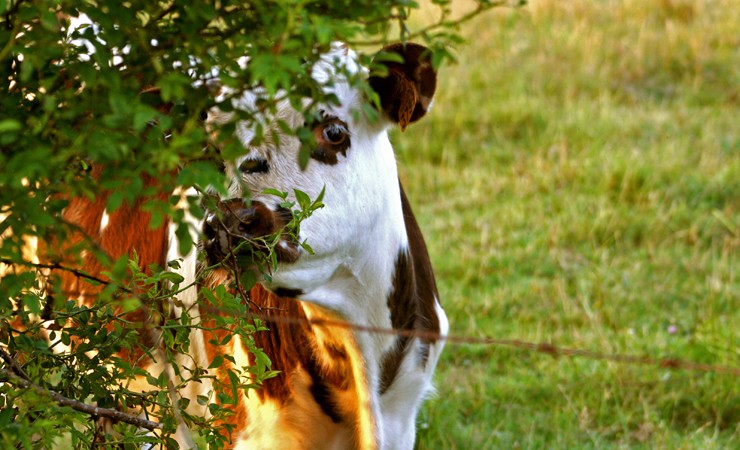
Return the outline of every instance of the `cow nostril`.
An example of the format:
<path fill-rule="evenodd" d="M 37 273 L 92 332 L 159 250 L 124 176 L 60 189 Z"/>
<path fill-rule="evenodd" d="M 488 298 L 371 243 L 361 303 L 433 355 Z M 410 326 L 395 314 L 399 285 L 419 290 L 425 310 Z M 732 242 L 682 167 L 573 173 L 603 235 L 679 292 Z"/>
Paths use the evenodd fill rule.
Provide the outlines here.
<path fill-rule="evenodd" d="M 251 207 L 240 210 L 238 214 L 239 221 L 235 230 L 243 235 L 249 235 L 253 230 L 253 225 L 256 212 L 255 207 Z"/>
<path fill-rule="evenodd" d="M 249 225 L 250 225 L 249 221 L 244 221 L 240 222 L 237 228 L 238 232 L 246 236 L 249 232 Z"/>

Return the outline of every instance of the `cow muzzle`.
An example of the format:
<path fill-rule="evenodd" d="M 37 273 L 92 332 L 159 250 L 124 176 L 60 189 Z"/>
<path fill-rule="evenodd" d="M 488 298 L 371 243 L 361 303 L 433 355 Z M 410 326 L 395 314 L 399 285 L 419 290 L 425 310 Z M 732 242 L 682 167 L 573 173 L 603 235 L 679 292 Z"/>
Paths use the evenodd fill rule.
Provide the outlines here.
<path fill-rule="evenodd" d="M 261 202 L 255 201 L 248 203 L 239 198 L 216 202 L 216 209 L 207 213 L 203 228 L 204 240 L 203 246 L 209 266 L 230 260 L 229 266 L 233 266 L 233 262 L 244 262 L 249 257 L 254 261 L 271 251 L 276 251 L 278 262 L 294 262 L 300 254 L 299 245 L 286 229 L 292 217 L 291 211 L 281 207 L 274 211 Z M 270 245 L 277 233 L 281 236 L 274 247 Z"/>

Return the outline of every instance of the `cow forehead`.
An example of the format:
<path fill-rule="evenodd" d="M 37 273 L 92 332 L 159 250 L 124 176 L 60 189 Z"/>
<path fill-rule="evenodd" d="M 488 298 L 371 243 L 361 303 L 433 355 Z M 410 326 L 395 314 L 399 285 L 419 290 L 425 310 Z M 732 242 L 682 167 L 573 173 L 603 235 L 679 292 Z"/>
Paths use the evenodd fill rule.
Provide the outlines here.
<path fill-rule="evenodd" d="M 368 70 L 360 66 L 357 60 L 357 54 L 342 44 L 333 44 L 330 51 L 322 55 L 312 68 L 311 77 L 321 86 L 325 94 L 333 94 L 339 101 L 339 105 L 333 104 L 314 105 L 315 110 L 321 110 L 324 116 L 333 116 L 341 118 L 348 123 L 353 122 L 354 112 L 359 110 L 363 98 L 361 94 L 349 81 L 346 77 L 361 74 L 367 74 Z M 255 114 L 254 121 L 270 129 L 276 129 L 279 122 L 283 122 L 293 129 L 300 127 L 304 122 L 304 117 L 302 113 L 291 106 L 288 100 L 283 100 L 278 102 L 274 110 L 268 113 L 259 112 Z M 217 104 L 230 98 L 234 108 L 245 111 L 260 111 L 257 105 L 264 97 L 264 91 L 257 89 L 250 89 L 245 91 L 237 97 L 233 97 L 233 92 L 225 88 L 216 99 Z M 244 146 L 249 147 L 255 135 L 255 125 L 247 122 L 242 122 L 237 125 L 237 135 Z M 225 114 L 214 111 L 211 116 L 212 121 L 218 123 L 226 122 L 232 118 L 232 114 Z M 307 109 L 313 100 L 309 98 L 303 98 L 303 107 Z M 269 142 L 271 133 L 265 133 L 265 139 Z M 248 67 L 248 59 L 245 59 L 243 65 Z"/>
<path fill-rule="evenodd" d="M 359 107 L 362 98 L 357 88 L 351 84 L 347 77 L 352 77 L 361 74 L 367 76 L 368 70 L 359 65 L 356 52 L 341 44 L 334 44 L 329 52 L 321 56 L 318 62 L 312 67 L 312 78 L 323 87 L 324 93 L 335 95 L 339 101 L 339 105 L 325 106 L 325 111 L 332 112 L 338 116 L 349 117 L 353 110 Z"/>
<path fill-rule="evenodd" d="M 321 85 L 325 85 L 331 82 L 340 81 L 347 81 L 342 72 L 351 75 L 355 75 L 364 70 L 359 64 L 357 60 L 357 54 L 344 45 L 338 44 L 334 44 L 329 52 L 322 55 L 312 69 L 312 78 Z"/>

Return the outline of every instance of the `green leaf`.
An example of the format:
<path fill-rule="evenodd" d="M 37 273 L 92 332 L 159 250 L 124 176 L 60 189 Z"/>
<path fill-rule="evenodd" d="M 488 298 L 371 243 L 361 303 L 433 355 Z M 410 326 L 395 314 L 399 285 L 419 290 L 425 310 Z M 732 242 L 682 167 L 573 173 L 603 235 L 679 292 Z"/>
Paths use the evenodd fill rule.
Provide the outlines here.
<path fill-rule="evenodd" d="M 242 289 L 246 291 L 251 290 L 253 286 L 257 283 L 257 278 L 255 272 L 252 270 L 243 270 L 239 277 L 239 281 Z"/>
<path fill-rule="evenodd" d="M 208 368 L 213 369 L 218 368 L 222 366 L 224 362 L 224 360 L 223 356 L 219 355 L 217 355 L 212 361 Z"/>
<path fill-rule="evenodd" d="M 135 311 L 140 308 L 142 304 L 140 299 L 136 297 L 128 297 L 121 300 L 120 306 L 123 313 L 127 313 Z"/>
<path fill-rule="evenodd" d="M 41 23 L 43 27 L 47 30 L 51 32 L 59 32 L 59 20 L 54 12 L 50 10 L 44 10 L 41 14 Z"/>
<path fill-rule="evenodd" d="M 124 198 L 124 194 L 125 194 L 123 190 L 116 190 L 112 191 L 108 197 L 106 204 L 106 209 L 109 214 L 115 211 L 122 205 Z"/>
<path fill-rule="evenodd" d="M 288 193 L 275 189 L 269 188 L 262 191 L 262 194 L 270 195 L 274 195 L 284 200 L 286 200 L 288 195 Z"/>
<path fill-rule="evenodd" d="M 162 99 L 167 102 L 184 97 L 186 87 L 190 85 L 191 82 L 189 78 L 180 73 L 172 72 L 161 77 L 158 83 Z"/>
<path fill-rule="evenodd" d="M 304 192 L 298 189 L 294 189 L 294 193 L 297 201 L 301 209 L 305 211 L 309 210 L 311 203 L 310 197 Z"/>
<path fill-rule="evenodd" d="M 306 242 L 308 241 L 304 241 L 299 245 L 311 255 L 314 255 L 315 253 L 311 246 Z"/>
<path fill-rule="evenodd" d="M 299 153 L 299 166 L 301 170 L 305 170 L 310 160 L 311 154 L 313 150 L 314 146 L 310 144 L 306 143 L 302 143 Z"/>
<path fill-rule="evenodd" d="M 168 271 L 164 271 L 159 274 L 157 278 L 161 281 L 167 281 L 176 284 L 182 283 L 184 281 L 184 277 L 177 273 Z"/>
<path fill-rule="evenodd" d="M 135 109 L 134 114 L 133 121 L 133 125 L 135 130 L 139 131 L 143 129 L 147 126 L 154 120 L 158 113 L 155 109 L 143 104 L 138 104 Z"/>
<path fill-rule="evenodd" d="M 236 405 L 239 397 L 238 392 L 240 381 L 238 376 L 235 371 L 229 369 L 227 372 L 231 387 L 232 393 L 232 404 Z"/>
<path fill-rule="evenodd" d="M 22 130 L 22 125 L 19 121 L 12 119 L 5 119 L 0 122 L 0 133 L 8 133 Z"/>
<path fill-rule="evenodd" d="M 189 231 L 189 225 L 185 222 L 181 222 L 177 227 L 175 233 L 178 239 L 178 250 L 181 255 L 187 255 L 193 247 L 193 242 L 192 237 Z"/>

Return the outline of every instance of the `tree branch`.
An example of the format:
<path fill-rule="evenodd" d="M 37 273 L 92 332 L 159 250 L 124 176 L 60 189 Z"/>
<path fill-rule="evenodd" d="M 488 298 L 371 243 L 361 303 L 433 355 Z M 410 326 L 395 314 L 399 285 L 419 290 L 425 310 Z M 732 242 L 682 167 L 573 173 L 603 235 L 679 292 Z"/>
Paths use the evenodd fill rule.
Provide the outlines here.
<path fill-rule="evenodd" d="M 62 270 L 78 277 L 83 278 L 105 285 L 110 284 L 111 280 L 105 280 L 92 275 L 75 268 L 64 266 L 58 263 L 47 264 L 41 263 L 36 263 L 25 261 L 15 261 L 5 258 L 0 259 L 0 263 L 6 264 L 10 266 L 17 265 L 34 268 L 37 269 Z M 123 291 L 127 288 L 121 287 Z"/>
<path fill-rule="evenodd" d="M 164 427 L 160 423 L 136 417 L 116 410 L 89 405 L 76 400 L 65 397 L 54 391 L 48 390 L 17 375 L 6 369 L 0 369 L 0 380 L 8 382 L 14 385 L 25 389 L 29 389 L 39 394 L 48 396 L 57 403 L 62 406 L 67 406 L 73 409 L 95 417 L 105 417 L 113 420 L 127 423 L 142 428 L 150 430 L 161 429 Z"/>
<path fill-rule="evenodd" d="M 445 27 L 456 28 L 487 11 L 494 8 L 507 6 L 514 7 L 510 0 L 497 0 L 499 1 L 482 2 L 473 10 L 455 19 L 447 19 L 447 14 L 443 14 L 438 21 L 406 35 L 405 38 L 406 41 L 414 39 L 424 35 L 433 30 Z M 366 40 L 360 41 L 348 40 L 347 42 L 351 45 L 359 46 L 364 45 L 382 45 L 388 42 L 384 39 L 377 39 L 375 40 Z M 520 0 L 517 5 L 521 6 L 522 2 Z"/>
<path fill-rule="evenodd" d="M 5 361 L 6 364 L 11 367 L 12 370 L 15 374 L 23 379 L 28 380 L 29 378 L 25 372 L 22 367 L 19 366 L 17 362 L 5 349 L 1 344 L 0 346 L 0 358 Z"/>

